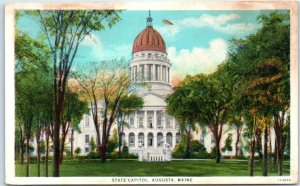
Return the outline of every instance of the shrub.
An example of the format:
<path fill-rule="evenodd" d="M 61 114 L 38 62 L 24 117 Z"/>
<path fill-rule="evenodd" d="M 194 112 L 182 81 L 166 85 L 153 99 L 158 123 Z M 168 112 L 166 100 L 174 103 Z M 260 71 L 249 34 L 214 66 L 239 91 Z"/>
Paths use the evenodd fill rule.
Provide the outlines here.
<path fill-rule="evenodd" d="M 179 144 L 176 144 L 174 149 L 172 153 L 172 157 L 175 158 L 184 158 L 185 154 L 184 146 Z"/>
<path fill-rule="evenodd" d="M 215 145 L 211 151 L 210 156 L 211 159 L 215 159 L 217 156 L 217 149 Z"/>
<path fill-rule="evenodd" d="M 75 154 L 78 155 L 81 153 L 81 148 L 79 147 L 78 146 L 75 150 Z"/>
<path fill-rule="evenodd" d="M 97 154 L 99 153 L 93 152 L 91 151 L 87 156 L 88 159 L 100 159 L 101 157 Z"/>
<path fill-rule="evenodd" d="M 191 145 L 190 150 L 191 154 L 190 157 L 193 158 L 201 159 L 205 159 L 210 157 L 206 150 L 205 146 L 204 145 L 200 143 L 201 142 L 197 140 L 193 140 L 192 142 L 191 140 Z"/>

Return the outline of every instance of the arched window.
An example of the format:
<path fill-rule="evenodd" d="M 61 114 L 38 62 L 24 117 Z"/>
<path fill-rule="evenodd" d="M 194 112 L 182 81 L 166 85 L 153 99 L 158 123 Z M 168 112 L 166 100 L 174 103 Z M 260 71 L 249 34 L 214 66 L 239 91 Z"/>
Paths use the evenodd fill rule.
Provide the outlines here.
<path fill-rule="evenodd" d="M 144 133 L 140 132 L 138 135 L 138 141 L 140 142 L 141 141 L 142 142 L 142 146 L 144 146 Z"/>
<path fill-rule="evenodd" d="M 153 145 L 153 134 L 152 133 L 148 133 L 148 147 L 152 147 Z"/>
<path fill-rule="evenodd" d="M 131 132 L 129 135 L 129 145 L 130 147 L 134 147 L 135 145 L 135 137 L 134 133 Z"/>
<path fill-rule="evenodd" d="M 172 133 L 168 132 L 167 135 L 166 139 L 167 137 L 167 140 L 166 140 L 169 145 L 172 146 Z"/>
<path fill-rule="evenodd" d="M 163 135 L 160 131 L 157 135 L 157 147 L 160 147 L 162 144 Z"/>
<path fill-rule="evenodd" d="M 178 131 L 176 134 L 176 143 L 177 145 L 180 141 L 180 133 Z"/>
<path fill-rule="evenodd" d="M 126 145 L 125 140 L 125 134 L 123 133 L 121 133 L 120 137 L 121 135 L 121 145 L 124 146 Z"/>

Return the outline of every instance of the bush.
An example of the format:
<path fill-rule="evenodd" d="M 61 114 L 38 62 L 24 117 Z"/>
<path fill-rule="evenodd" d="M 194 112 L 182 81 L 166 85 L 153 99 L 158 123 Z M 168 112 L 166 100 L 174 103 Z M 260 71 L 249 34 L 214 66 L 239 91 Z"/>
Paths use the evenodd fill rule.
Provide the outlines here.
<path fill-rule="evenodd" d="M 172 157 L 175 158 L 184 158 L 185 154 L 184 146 L 179 144 L 176 144 L 174 149 L 172 153 Z"/>
<path fill-rule="evenodd" d="M 78 146 L 75 150 L 75 154 L 78 155 L 81 153 L 81 148 L 79 147 Z"/>
<path fill-rule="evenodd" d="M 192 140 L 194 141 L 191 141 L 190 153 L 190 157 L 193 158 L 201 159 L 205 159 L 210 157 L 206 150 L 205 146 L 204 145 L 199 142 L 201 141 L 196 140 Z"/>
<path fill-rule="evenodd" d="M 99 154 L 95 152 L 91 152 L 87 155 L 87 159 L 100 159 L 101 158 Z"/>

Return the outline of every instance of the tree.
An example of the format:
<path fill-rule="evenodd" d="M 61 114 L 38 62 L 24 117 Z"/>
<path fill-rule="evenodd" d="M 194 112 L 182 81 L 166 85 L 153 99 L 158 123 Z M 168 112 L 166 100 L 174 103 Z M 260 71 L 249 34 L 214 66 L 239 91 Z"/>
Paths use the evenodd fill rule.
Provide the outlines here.
<path fill-rule="evenodd" d="M 124 130 L 124 125 L 125 127 L 127 123 L 124 121 L 127 121 L 131 113 L 142 108 L 144 103 L 143 99 L 140 97 L 134 94 L 130 94 L 123 97 L 120 101 L 119 107 L 118 110 L 118 133 L 119 151 L 119 156 L 121 156 L 122 139 L 122 135 Z"/>
<path fill-rule="evenodd" d="M 65 146 L 66 137 L 69 131 L 70 127 L 75 128 L 79 128 L 78 126 L 82 117 L 83 114 L 88 112 L 88 107 L 86 102 L 81 100 L 80 99 L 78 94 L 72 92 L 68 89 L 66 93 L 65 103 L 63 116 L 62 121 L 62 131 L 61 140 L 60 159 L 61 163 L 62 163 L 64 156 L 63 157 Z M 71 138 L 71 142 L 72 144 L 72 140 Z"/>
<path fill-rule="evenodd" d="M 167 112 L 174 116 L 179 123 L 181 134 L 181 138 L 186 135 L 186 141 L 185 158 L 186 158 L 190 157 L 190 153 L 191 135 L 192 130 L 195 130 L 195 125 L 197 120 L 197 116 L 198 106 L 196 102 L 195 98 L 192 94 L 192 89 L 188 83 L 189 82 L 191 77 L 187 77 L 182 83 L 181 85 L 175 88 L 173 93 L 169 95 L 168 96 L 166 100 L 167 104 Z"/>
<path fill-rule="evenodd" d="M 60 149 L 60 128 L 62 123 L 61 119 L 63 114 L 66 89 L 68 77 L 75 58 L 77 53 L 78 47 L 85 37 L 90 35 L 92 31 L 97 31 L 105 29 L 104 19 L 110 28 L 120 20 L 119 11 L 109 10 L 50 10 L 44 11 L 38 10 L 36 11 L 27 11 L 31 14 L 39 17 L 40 23 L 51 50 L 53 65 L 53 76 L 54 106 L 55 110 L 54 115 L 54 162 L 53 177 L 59 177 Z"/>
<path fill-rule="evenodd" d="M 49 80 L 47 77 L 50 71 L 48 64 L 49 50 L 43 42 L 33 39 L 26 34 L 21 32 L 17 30 L 16 35 L 16 44 L 15 49 L 16 55 L 16 116 L 18 119 L 20 125 L 19 127 L 22 140 L 23 132 L 26 139 L 27 163 L 26 175 L 29 176 L 30 152 L 29 147 L 32 136 L 35 129 L 39 128 L 40 123 L 40 107 L 42 102 L 45 101 L 43 96 L 46 92 L 46 89 L 49 84 Z"/>
<path fill-rule="evenodd" d="M 239 83 L 244 89 L 241 95 L 251 97 L 248 101 L 247 107 L 245 104 L 245 110 L 255 110 L 256 114 L 252 114 L 252 116 L 265 118 L 265 122 L 263 126 L 263 131 L 265 140 L 268 140 L 268 134 L 269 122 L 267 117 L 274 118 L 275 123 L 274 127 L 276 135 L 276 141 L 277 147 L 276 151 L 278 151 L 278 143 L 282 138 L 284 123 L 286 123 L 284 118 L 289 109 L 289 57 L 290 49 L 289 28 L 290 26 L 288 13 L 279 13 L 275 11 L 269 14 L 262 14 L 258 17 L 258 21 L 262 23 L 262 27 L 254 34 L 250 35 L 244 39 L 232 41 L 233 46 L 229 56 L 229 66 L 234 70 L 232 74 L 236 77 Z M 267 175 L 267 142 L 264 145 L 264 175 Z M 279 118 L 283 119 L 282 125 L 279 124 Z"/>
<path fill-rule="evenodd" d="M 118 112 L 120 107 L 120 101 L 129 94 L 134 93 L 139 86 L 144 84 L 141 82 L 131 82 L 128 72 L 127 63 L 124 59 L 112 60 L 102 61 L 95 63 L 91 68 L 79 75 L 74 73 L 75 77 L 74 82 L 72 86 L 74 90 L 84 93 L 85 97 L 90 104 L 97 135 L 97 139 L 98 151 L 101 155 L 102 162 L 104 163 L 106 160 L 106 155 L 109 136 L 111 128 L 117 117 Z M 102 116 L 102 135 L 100 140 L 100 125 L 98 120 L 100 120 L 99 113 L 99 107 L 101 103 L 104 109 Z"/>
<path fill-rule="evenodd" d="M 81 153 L 81 148 L 79 147 L 78 146 L 75 150 L 75 154 L 78 155 Z"/>

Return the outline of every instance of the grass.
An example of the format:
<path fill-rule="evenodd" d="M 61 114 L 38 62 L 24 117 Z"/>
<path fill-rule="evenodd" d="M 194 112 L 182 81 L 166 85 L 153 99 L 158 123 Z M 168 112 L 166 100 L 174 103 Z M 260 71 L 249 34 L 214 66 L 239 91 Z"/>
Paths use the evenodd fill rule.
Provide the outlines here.
<path fill-rule="evenodd" d="M 222 160 L 220 164 L 216 164 L 214 160 L 190 160 L 182 161 L 176 160 L 169 162 L 139 162 L 136 160 L 119 160 L 114 161 L 109 161 L 104 164 L 99 161 L 81 162 L 74 163 L 74 162 L 63 163 L 60 167 L 60 175 L 63 176 L 249 176 L 249 166 L 248 161 Z M 17 164 L 16 165 L 16 176 L 26 176 L 26 165 Z M 263 168 L 263 161 L 257 162 L 255 164 L 255 176 L 262 176 Z M 277 176 L 277 167 L 270 163 L 269 164 L 269 176 Z M 37 176 L 37 163 L 32 163 L 30 169 L 30 176 Z M 289 175 L 289 162 L 284 162 L 284 175 Z M 41 164 L 41 176 L 45 176 L 45 165 Z M 52 166 L 50 163 L 49 168 L 49 175 L 52 176 Z"/>

